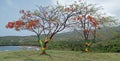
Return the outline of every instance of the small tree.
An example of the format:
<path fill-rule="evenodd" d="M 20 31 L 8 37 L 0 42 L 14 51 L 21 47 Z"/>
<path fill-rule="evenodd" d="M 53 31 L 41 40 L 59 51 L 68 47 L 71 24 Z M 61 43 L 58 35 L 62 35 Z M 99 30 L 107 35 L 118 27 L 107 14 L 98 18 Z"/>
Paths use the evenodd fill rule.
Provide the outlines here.
<path fill-rule="evenodd" d="M 88 4 L 84 1 L 80 1 L 80 2 L 77 3 L 77 2 L 73 5 L 78 7 L 74 10 L 78 11 L 78 9 L 81 13 L 80 14 L 76 14 L 73 18 L 73 22 L 76 23 L 74 25 L 78 32 L 79 30 L 81 34 L 82 31 L 82 34 L 81 35 L 86 42 L 85 44 L 88 48 L 90 45 L 91 44 L 87 42 L 90 42 L 87 40 L 92 39 L 93 39 L 94 42 L 97 36 L 97 32 L 98 34 L 97 30 L 98 30 L 102 27 L 115 22 L 116 19 L 112 18 L 110 17 L 112 16 L 108 16 L 103 13 L 102 14 L 100 10 L 103 9 L 101 7 L 97 7 L 93 4 Z M 88 51 L 87 47 L 85 50 L 86 51 Z"/>
<path fill-rule="evenodd" d="M 73 25 L 77 28 L 75 29 L 82 31 L 84 40 L 87 41 L 89 39 L 90 33 L 93 34 L 93 39 L 95 40 L 96 39 L 97 29 L 99 29 L 104 26 L 108 26 L 107 25 L 115 22 L 116 20 L 114 17 L 108 16 L 103 13 L 101 13 L 101 9 L 103 8 L 99 7 L 96 7 L 95 4 L 88 4 L 84 1 L 80 1 L 80 2 L 74 4 L 76 7 L 77 5 L 76 11 L 80 10 L 78 11 L 82 12 L 80 14 L 76 14 L 73 18 L 73 22 L 76 23 Z"/>

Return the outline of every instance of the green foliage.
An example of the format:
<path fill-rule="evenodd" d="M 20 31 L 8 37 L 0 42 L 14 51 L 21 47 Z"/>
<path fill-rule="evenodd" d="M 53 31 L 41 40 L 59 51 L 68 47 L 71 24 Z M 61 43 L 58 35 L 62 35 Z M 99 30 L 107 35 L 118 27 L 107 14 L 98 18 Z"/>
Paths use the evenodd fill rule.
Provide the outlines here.
<path fill-rule="evenodd" d="M 91 47 L 93 51 L 104 52 L 120 52 L 120 38 L 116 38 L 116 39 L 104 41 L 99 42 L 93 45 L 91 46 L 93 47 Z"/>
<path fill-rule="evenodd" d="M 120 52 L 120 38 L 118 38 L 111 40 L 101 41 L 94 43 L 90 42 L 92 43 L 90 47 L 89 48 L 89 52 Z M 48 44 L 48 49 L 52 49 L 53 51 L 53 49 L 58 50 L 65 50 L 78 51 L 84 51 L 85 47 L 85 42 L 83 41 L 59 41 L 55 42 L 57 41 L 53 41 Z M 89 39 L 89 41 L 90 41 L 90 40 Z"/>
<path fill-rule="evenodd" d="M 66 50 L 75 51 L 81 51 L 85 48 L 84 47 L 83 41 L 56 41 L 58 42 L 54 41 L 51 41 L 48 45 L 48 49 L 62 50 Z"/>
<path fill-rule="evenodd" d="M 3 46 L 5 45 L 10 46 L 8 45 L 13 46 L 22 45 L 23 46 L 28 45 L 26 46 L 31 45 L 36 45 L 37 43 L 37 41 L 35 37 L 33 36 L 8 36 L 4 37 L 0 37 L 0 45 Z"/>

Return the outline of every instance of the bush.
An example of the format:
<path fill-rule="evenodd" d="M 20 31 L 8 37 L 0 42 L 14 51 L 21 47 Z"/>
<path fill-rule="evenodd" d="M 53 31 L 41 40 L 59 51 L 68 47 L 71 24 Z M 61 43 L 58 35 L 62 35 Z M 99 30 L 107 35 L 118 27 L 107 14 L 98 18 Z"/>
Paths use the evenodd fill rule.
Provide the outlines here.
<path fill-rule="evenodd" d="M 83 50 L 84 47 L 83 42 L 84 41 L 50 41 L 52 42 L 48 43 L 48 47 L 46 48 L 50 49 L 63 50 L 68 50 L 75 51 L 79 51 Z"/>
<path fill-rule="evenodd" d="M 93 45 L 92 45 L 91 49 L 93 49 L 93 51 L 100 52 L 120 52 L 120 39 L 116 38 L 118 39 L 104 41 L 99 42 Z"/>

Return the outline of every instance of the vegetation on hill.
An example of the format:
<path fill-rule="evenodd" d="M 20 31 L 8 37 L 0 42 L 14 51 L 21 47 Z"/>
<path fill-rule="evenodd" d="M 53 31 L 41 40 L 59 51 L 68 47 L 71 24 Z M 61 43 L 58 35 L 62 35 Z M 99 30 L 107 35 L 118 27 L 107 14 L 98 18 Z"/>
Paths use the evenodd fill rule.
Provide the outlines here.
<path fill-rule="evenodd" d="M 85 42 L 85 41 L 81 39 L 80 34 L 76 32 L 72 31 L 74 32 L 71 32 L 62 33 L 55 35 L 55 38 L 49 43 L 47 48 L 50 50 L 64 50 L 79 51 L 84 51 L 85 45 L 84 46 Z M 120 27 L 116 28 L 112 28 L 115 29 L 110 31 L 109 29 L 109 32 L 103 32 L 103 31 L 107 31 L 105 29 L 100 31 L 104 33 L 100 34 L 103 35 L 101 36 L 105 38 L 98 37 L 100 38 L 97 38 L 95 42 L 92 42 L 92 40 L 89 40 L 90 44 L 91 42 L 90 52 L 120 52 L 120 29 L 119 31 Z M 24 45 L 30 46 L 28 45 L 38 46 L 37 40 L 36 40 L 35 36 L 8 36 L 4 37 L 0 37 L 0 44 L 1 46 L 6 45 L 19 45 L 26 46 Z M 117 33 L 115 34 L 109 33 L 112 32 Z M 40 37 L 44 37 L 43 35 Z"/>

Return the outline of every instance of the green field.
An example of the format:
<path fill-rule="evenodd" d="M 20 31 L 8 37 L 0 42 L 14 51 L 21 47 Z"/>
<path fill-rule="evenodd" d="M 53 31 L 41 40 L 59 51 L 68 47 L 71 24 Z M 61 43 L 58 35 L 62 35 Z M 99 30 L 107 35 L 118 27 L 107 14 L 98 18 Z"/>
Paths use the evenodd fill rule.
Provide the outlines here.
<path fill-rule="evenodd" d="M 85 53 L 77 51 L 64 51 L 50 50 L 47 51 L 50 56 L 44 55 L 40 55 L 40 52 L 38 51 L 27 51 L 23 50 L 25 51 L 11 51 L 7 52 L 9 51 L 4 52 L 0 52 L 0 61 L 120 61 L 120 53 Z"/>

